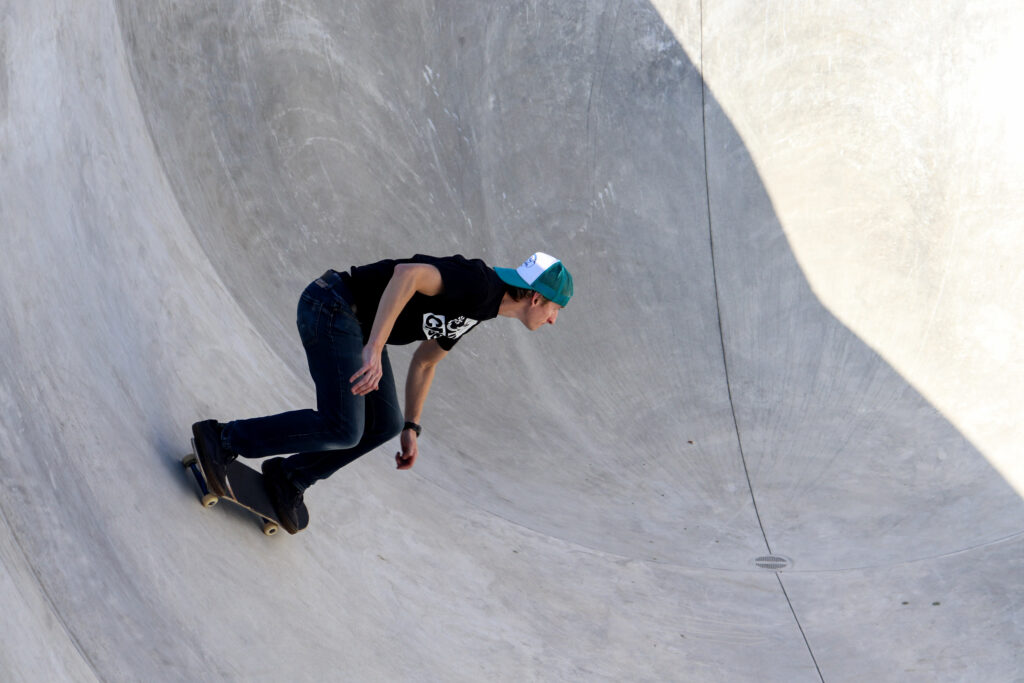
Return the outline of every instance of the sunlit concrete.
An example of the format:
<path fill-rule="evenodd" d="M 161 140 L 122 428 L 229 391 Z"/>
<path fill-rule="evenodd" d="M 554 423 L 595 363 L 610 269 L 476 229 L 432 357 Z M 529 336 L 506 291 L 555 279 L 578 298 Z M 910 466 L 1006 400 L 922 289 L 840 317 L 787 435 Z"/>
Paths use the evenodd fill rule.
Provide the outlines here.
<path fill-rule="evenodd" d="M 711 681 L 1016 680 L 1023 675 L 1024 506 L 1017 407 L 1024 402 L 1021 102 L 1012 85 L 1024 12 L 1012 3 L 847 7 L 848 3 L 632 2 L 292 2 L 222 3 L 41 0 L 0 4 L 0 595 L 4 613 L 0 668 L 11 680 L 656 680 Z M 387 256 L 460 252 L 510 266 L 541 248 L 569 263 L 579 292 L 555 326 L 533 334 L 508 319 L 482 325 L 443 362 L 424 419 L 423 454 L 412 473 L 397 473 L 385 448 L 309 491 L 312 527 L 299 536 L 265 539 L 250 519 L 226 509 L 202 510 L 180 464 L 195 419 L 246 417 L 310 404 L 313 397 L 293 322 L 297 293 L 320 272 Z M 770 553 L 788 561 L 778 573 L 755 565 Z"/>
<path fill-rule="evenodd" d="M 889 8 L 801 2 L 774 4 L 757 14 L 741 3 L 714 3 L 705 7 L 704 76 L 750 152 L 791 248 L 815 294 L 832 313 L 875 350 L 986 455 L 994 466 L 1024 495 L 1024 424 L 1014 418 L 1024 397 L 1024 278 L 1019 246 L 1024 186 L 1024 94 L 1007 85 L 1024 61 L 1024 15 L 1016 3 L 956 4 L 940 7 L 914 3 Z M 750 49 L 757 55 L 758 69 L 750 69 Z"/>

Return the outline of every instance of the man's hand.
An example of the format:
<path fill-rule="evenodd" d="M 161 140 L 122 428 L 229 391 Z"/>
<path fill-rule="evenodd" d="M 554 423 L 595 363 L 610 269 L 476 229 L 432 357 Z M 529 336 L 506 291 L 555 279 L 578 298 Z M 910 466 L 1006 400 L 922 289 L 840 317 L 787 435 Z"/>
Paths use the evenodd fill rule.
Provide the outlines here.
<path fill-rule="evenodd" d="M 364 396 L 376 390 L 383 375 L 383 370 L 381 357 L 383 353 L 368 345 L 363 348 L 362 357 L 363 365 L 350 379 L 350 383 L 355 383 L 351 390 L 354 395 Z"/>
<path fill-rule="evenodd" d="M 402 451 L 396 454 L 397 469 L 402 470 L 408 470 L 412 468 L 417 457 L 418 453 L 417 437 L 415 432 L 410 429 L 404 429 L 401 434 L 401 443 Z"/>

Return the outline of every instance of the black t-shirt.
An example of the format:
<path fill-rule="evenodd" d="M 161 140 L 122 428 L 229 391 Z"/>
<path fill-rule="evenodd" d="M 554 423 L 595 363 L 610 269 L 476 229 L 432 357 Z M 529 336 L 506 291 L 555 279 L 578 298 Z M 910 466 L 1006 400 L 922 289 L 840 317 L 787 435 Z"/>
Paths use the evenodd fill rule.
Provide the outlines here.
<path fill-rule="evenodd" d="M 363 266 L 354 266 L 343 278 L 353 297 L 357 315 L 364 333 L 364 342 L 368 339 L 383 292 L 393 275 L 396 265 L 406 263 L 423 263 L 435 266 L 440 272 L 443 283 L 443 292 L 436 296 L 414 295 L 399 315 L 386 344 L 401 345 L 423 340 L 436 339 L 443 350 L 450 351 L 457 341 L 480 322 L 495 318 L 506 289 L 496 272 L 479 259 L 467 259 L 461 255 L 441 258 L 423 255 L 417 255 L 410 259 L 386 260 Z"/>

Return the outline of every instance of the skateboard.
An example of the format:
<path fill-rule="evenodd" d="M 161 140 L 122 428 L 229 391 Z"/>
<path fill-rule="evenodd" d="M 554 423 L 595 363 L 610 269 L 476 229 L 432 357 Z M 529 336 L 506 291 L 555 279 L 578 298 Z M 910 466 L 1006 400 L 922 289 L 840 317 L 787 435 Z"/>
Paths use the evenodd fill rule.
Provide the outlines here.
<path fill-rule="evenodd" d="M 263 533 L 269 536 L 275 535 L 280 531 L 281 525 L 264 487 L 262 474 L 236 460 L 230 463 L 227 468 L 226 486 L 227 492 L 224 496 L 219 496 L 211 491 L 204 471 L 196 454 L 196 446 L 193 438 L 192 443 L 193 451 L 182 460 L 183 466 L 192 473 L 202 494 L 200 503 L 207 508 L 215 506 L 222 498 L 256 515 L 261 522 Z"/>

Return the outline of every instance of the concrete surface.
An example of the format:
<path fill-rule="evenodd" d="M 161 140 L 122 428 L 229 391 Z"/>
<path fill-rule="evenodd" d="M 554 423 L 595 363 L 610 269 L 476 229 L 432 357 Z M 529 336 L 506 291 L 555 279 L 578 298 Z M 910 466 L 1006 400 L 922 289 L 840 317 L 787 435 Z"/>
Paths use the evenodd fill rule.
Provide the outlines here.
<path fill-rule="evenodd" d="M 886 3 L 621 0 L 602 2 L 261 2 L 2 0 L 0 13 L 0 657 L 4 680 L 249 680 L 1024 681 L 1024 431 L 1018 413 L 1024 401 L 1024 109 L 1017 84 L 1024 57 L 1024 10 L 1019 2 Z M 390 448 L 365 458 L 308 493 L 314 525 L 300 536 L 264 539 L 250 519 L 225 509 L 203 510 L 179 464 L 195 419 L 246 417 L 309 404 L 313 395 L 292 319 L 300 287 L 323 271 L 388 256 L 459 252 L 512 266 L 537 248 L 562 256 L 575 274 L 578 294 L 555 327 L 535 333 L 500 319 L 469 336 L 442 365 L 424 420 L 423 457 L 411 473 L 394 472 Z M 770 552 L 788 560 L 779 572 L 754 564 Z"/>

